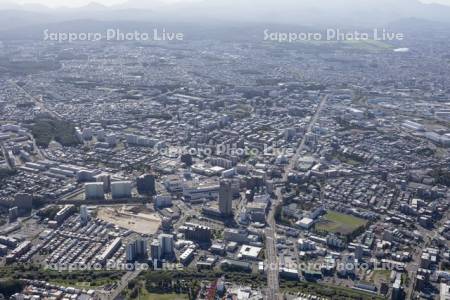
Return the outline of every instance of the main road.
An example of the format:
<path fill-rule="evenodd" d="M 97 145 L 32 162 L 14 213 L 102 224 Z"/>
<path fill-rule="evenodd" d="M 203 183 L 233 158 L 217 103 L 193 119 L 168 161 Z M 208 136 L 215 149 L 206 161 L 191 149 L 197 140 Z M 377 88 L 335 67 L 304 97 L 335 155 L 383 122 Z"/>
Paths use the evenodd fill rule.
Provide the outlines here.
<path fill-rule="evenodd" d="M 279 271 L 278 256 L 276 246 L 276 233 L 275 210 L 278 205 L 282 202 L 282 193 L 280 188 L 277 188 L 275 193 L 276 197 L 272 204 L 271 209 L 267 217 L 267 222 L 268 226 L 265 231 L 266 239 L 267 282 L 268 286 L 267 295 L 267 300 L 278 300 L 283 298 L 279 291 Z M 315 113 L 311 119 L 303 137 L 294 155 L 290 160 L 283 173 L 283 181 L 286 182 L 289 174 L 294 168 L 306 144 L 306 137 L 312 130 L 319 117 L 320 114 L 328 99 L 328 95 L 323 95 L 317 108 Z"/>
<path fill-rule="evenodd" d="M 42 99 L 37 99 L 39 98 L 32 95 L 26 90 L 16 82 L 12 80 L 9 80 L 9 83 L 13 85 L 18 89 L 24 93 L 31 101 L 33 101 L 36 106 L 43 112 L 45 112 L 49 114 L 54 118 L 59 120 L 63 119 L 61 115 L 54 111 L 47 108 L 44 103 Z"/>
<path fill-rule="evenodd" d="M 133 271 L 129 271 L 124 274 L 119 282 L 111 290 L 107 291 L 103 290 L 97 291 L 97 299 L 102 300 L 113 300 L 119 297 L 122 292 L 128 285 L 128 283 L 138 277 L 142 270 L 135 270 Z"/>
<path fill-rule="evenodd" d="M 5 162 L 8 169 L 13 170 L 15 169 L 15 164 L 8 151 L 2 142 L 1 144 L 0 142 L 0 150 L 2 153 L 4 157 Z"/>

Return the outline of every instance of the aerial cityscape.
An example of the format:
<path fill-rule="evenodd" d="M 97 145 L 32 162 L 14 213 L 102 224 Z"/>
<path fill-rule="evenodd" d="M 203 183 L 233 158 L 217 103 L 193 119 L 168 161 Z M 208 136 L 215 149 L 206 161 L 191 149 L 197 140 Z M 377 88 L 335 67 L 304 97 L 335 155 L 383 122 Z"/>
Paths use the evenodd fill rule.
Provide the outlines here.
<path fill-rule="evenodd" d="M 122 300 L 309 299 L 450 299 L 450 22 L 436 21 L 446 13 L 450 21 L 450 7 L 443 4 L 424 4 L 414 0 L 397 0 L 419 5 L 406 16 L 393 11 L 387 27 L 372 26 L 372 17 L 330 27 L 281 23 L 275 10 L 273 20 L 235 23 L 207 20 L 208 26 L 187 18 L 190 8 L 204 18 L 197 4 L 178 4 L 187 11 L 180 21 L 162 21 L 169 13 L 167 7 L 153 24 L 144 23 L 144 8 L 109 8 L 94 3 L 85 8 L 65 8 L 59 17 L 53 9 L 22 5 L 0 8 L 0 58 L 0 299 L 23 300 Z M 112 22 L 121 11 L 127 18 Z M 73 17 L 85 9 L 87 17 Z"/>

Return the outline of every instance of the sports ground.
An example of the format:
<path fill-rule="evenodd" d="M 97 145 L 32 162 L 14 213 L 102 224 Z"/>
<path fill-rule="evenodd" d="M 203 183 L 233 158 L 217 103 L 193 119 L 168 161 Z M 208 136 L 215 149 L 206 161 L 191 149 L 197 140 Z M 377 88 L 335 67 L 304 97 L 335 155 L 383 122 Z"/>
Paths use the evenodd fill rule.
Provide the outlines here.
<path fill-rule="evenodd" d="M 328 211 L 316 225 L 316 230 L 320 232 L 337 233 L 343 235 L 349 235 L 358 229 L 367 225 L 367 221 L 363 219 L 350 215 L 340 213 L 333 211 Z"/>

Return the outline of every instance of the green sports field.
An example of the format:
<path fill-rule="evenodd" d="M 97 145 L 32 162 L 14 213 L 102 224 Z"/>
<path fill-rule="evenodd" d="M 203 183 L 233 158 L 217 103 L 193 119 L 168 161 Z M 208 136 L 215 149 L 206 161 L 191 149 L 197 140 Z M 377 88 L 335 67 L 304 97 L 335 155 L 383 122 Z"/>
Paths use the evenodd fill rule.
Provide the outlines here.
<path fill-rule="evenodd" d="M 360 218 L 332 211 L 329 211 L 316 225 L 316 230 L 322 232 L 334 233 L 338 233 L 342 235 L 348 235 L 352 233 L 361 227 L 365 226 L 367 223 L 367 221 Z"/>
<path fill-rule="evenodd" d="M 188 298 L 188 297 L 184 295 L 174 294 L 161 294 L 149 293 L 142 297 L 141 298 L 141 299 L 150 300 L 187 300 Z"/>

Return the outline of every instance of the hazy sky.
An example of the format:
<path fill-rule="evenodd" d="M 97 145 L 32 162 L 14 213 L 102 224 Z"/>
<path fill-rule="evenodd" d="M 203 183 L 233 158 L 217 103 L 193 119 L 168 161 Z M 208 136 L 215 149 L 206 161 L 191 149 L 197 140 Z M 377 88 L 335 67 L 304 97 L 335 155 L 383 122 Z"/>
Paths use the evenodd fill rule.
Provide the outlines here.
<path fill-rule="evenodd" d="M 0 0 L 0 3 L 19 3 L 17 4 L 34 3 L 41 4 L 52 7 L 58 7 L 62 6 L 71 7 L 77 7 L 86 5 L 92 2 L 100 3 L 107 6 L 119 4 L 127 2 L 127 0 L 63 0 L 65 1 L 57 0 Z M 165 2 L 169 3 L 176 2 L 180 2 L 193 1 L 191 0 L 158 0 L 158 2 Z M 151 3 L 151 0 L 148 2 Z M 192 0 L 197 1 L 199 0 Z"/>
<path fill-rule="evenodd" d="M 448 5 L 450 5 L 450 0 L 421 0 L 421 2 L 428 3 L 438 3 Z"/>
<path fill-rule="evenodd" d="M 122 3 L 127 1 L 125 0 L 63 0 L 65 1 L 57 0 L 0 0 L 0 3 L 21 3 L 19 4 L 28 3 L 37 3 L 42 4 L 53 7 L 58 6 L 68 6 L 73 7 L 82 6 L 87 4 L 91 2 L 95 2 L 100 3 L 104 5 L 113 5 Z M 419 0 L 426 3 L 438 3 L 443 4 L 450 5 L 450 0 Z M 196 1 L 200 0 L 159 0 L 166 2 L 177 2 Z M 209 0 L 202 0 L 207 1 Z"/>

